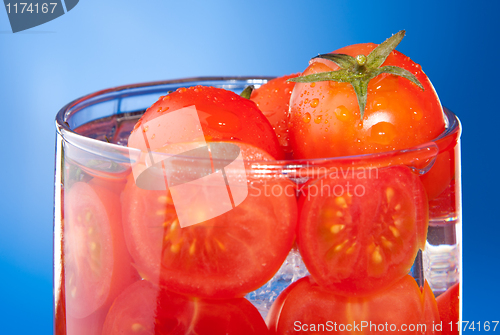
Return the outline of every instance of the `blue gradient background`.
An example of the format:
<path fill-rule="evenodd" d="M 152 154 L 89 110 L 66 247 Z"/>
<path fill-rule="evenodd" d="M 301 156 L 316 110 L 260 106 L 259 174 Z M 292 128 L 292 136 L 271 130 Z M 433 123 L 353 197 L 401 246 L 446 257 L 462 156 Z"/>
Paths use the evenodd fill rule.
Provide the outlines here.
<path fill-rule="evenodd" d="M 480 321 L 499 320 L 499 222 L 493 208 L 498 208 L 497 129 L 500 115 L 497 104 L 499 39 L 498 17 L 499 3 L 475 1 L 473 6 L 463 1 L 421 1 L 412 4 L 400 1 L 380 2 L 360 0 L 348 3 L 341 1 L 249 1 L 243 2 L 221 1 L 214 2 L 82 0 L 72 11 L 53 21 L 20 33 L 12 35 L 5 10 L 0 9 L 0 104 L 2 118 L 0 136 L 2 147 L 0 174 L 3 178 L 0 194 L 0 334 L 52 334 L 52 235 L 55 114 L 67 102 L 90 92 L 123 84 L 195 76 L 222 75 L 281 75 L 304 70 L 309 58 L 319 53 L 326 53 L 348 44 L 364 42 L 380 42 L 402 28 L 407 30 L 407 36 L 398 49 L 420 63 L 433 82 L 443 104 L 456 113 L 462 121 L 464 288 L 464 320 Z"/>

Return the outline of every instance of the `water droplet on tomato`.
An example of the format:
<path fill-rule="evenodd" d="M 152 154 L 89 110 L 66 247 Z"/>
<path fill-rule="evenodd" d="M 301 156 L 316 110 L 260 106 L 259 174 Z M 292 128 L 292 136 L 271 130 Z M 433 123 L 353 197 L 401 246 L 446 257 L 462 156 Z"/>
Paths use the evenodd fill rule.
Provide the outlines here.
<path fill-rule="evenodd" d="M 322 115 L 320 115 L 314 119 L 314 122 L 317 124 L 321 123 L 322 117 Z"/>
<path fill-rule="evenodd" d="M 312 88 L 315 87 L 316 83 L 314 82 L 310 84 L 311 89 Z"/>
<path fill-rule="evenodd" d="M 351 118 L 351 116 L 349 111 L 343 104 L 335 109 L 335 114 L 338 120 L 345 122 L 349 121 Z"/>
<path fill-rule="evenodd" d="M 317 107 L 319 103 L 319 99 L 315 98 L 310 102 L 310 106 L 313 108 L 316 108 Z"/>
<path fill-rule="evenodd" d="M 417 110 L 413 110 L 413 113 L 412 118 L 416 121 L 420 121 L 422 119 L 423 115 L 423 113 L 419 110 L 415 109 Z"/>
<path fill-rule="evenodd" d="M 305 123 L 309 123 L 311 119 L 311 117 L 310 113 L 305 113 L 303 119 L 303 120 Z"/>

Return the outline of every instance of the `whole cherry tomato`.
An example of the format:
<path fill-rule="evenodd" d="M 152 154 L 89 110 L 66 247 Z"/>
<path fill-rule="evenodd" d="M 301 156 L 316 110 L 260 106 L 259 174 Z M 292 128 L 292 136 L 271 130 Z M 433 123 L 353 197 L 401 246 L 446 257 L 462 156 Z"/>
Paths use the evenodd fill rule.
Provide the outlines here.
<path fill-rule="evenodd" d="M 403 30 L 378 46 L 372 43 L 351 45 L 340 49 L 331 54 L 323 55 L 311 60 L 310 64 L 301 77 L 292 80 L 298 81 L 293 91 L 290 102 L 290 140 L 295 158 L 335 157 L 404 149 L 432 140 L 445 130 L 445 121 L 442 107 L 433 86 L 419 65 L 403 54 L 394 49 L 404 35 Z"/>
<path fill-rule="evenodd" d="M 297 73 L 273 79 L 252 92 L 250 99 L 256 103 L 259 108 L 270 122 L 277 135 L 279 142 L 284 151 L 287 152 L 291 151 L 289 144 L 288 123 L 288 118 L 290 97 L 295 84 L 296 83 L 288 81 L 288 79 L 294 78 L 301 74 Z"/>
<path fill-rule="evenodd" d="M 432 326 L 439 321 L 439 315 L 435 299 L 428 285 L 421 291 L 416 282 L 411 276 L 406 275 L 396 283 L 379 293 L 364 297 L 345 297 L 324 289 L 317 285 L 311 277 L 305 277 L 292 284 L 280 294 L 270 310 L 266 320 L 271 334 L 373 334 L 377 333 L 390 334 L 436 334 Z"/>

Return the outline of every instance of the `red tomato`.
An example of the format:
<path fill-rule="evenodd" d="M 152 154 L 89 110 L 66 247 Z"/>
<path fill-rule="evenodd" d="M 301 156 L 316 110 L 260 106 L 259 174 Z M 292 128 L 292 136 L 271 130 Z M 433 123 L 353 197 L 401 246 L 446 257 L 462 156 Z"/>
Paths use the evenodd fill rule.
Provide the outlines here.
<path fill-rule="evenodd" d="M 170 290 L 186 295 L 210 298 L 227 298 L 240 297 L 256 289 L 266 283 L 277 271 L 285 259 L 294 242 L 297 213 L 294 185 L 286 179 L 269 179 L 252 177 L 250 169 L 253 159 L 268 160 L 271 164 L 275 162 L 270 155 L 255 147 L 241 143 L 233 142 L 240 146 L 243 158 L 247 163 L 247 177 L 249 184 L 249 194 L 243 202 L 228 212 L 209 220 L 190 226 L 181 228 L 170 192 L 145 190 L 138 187 L 133 178 L 129 179 L 122 196 L 125 237 L 131 254 L 141 275 L 152 282 L 163 284 Z M 192 214 L 196 215 L 199 205 L 197 191 L 193 188 L 193 195 L 185 199 L 192 207 Z"/>
<path fill-rule="evenodd" d="M 344 82 L 325 81 L 310 83 L 297 83 L 293 91 L 290 102 L 290 140 L 295 158 L 311 158 L 344 156 L 387 151 L 409 148 L 435 138 L 445 130 L 444 114 L 435 90 L 420 66 L 398 51 L 392 51 L 383 64 L 400 67 L 411 72 L 422 84 L 424 91 L 407 79 L 389 74 L 379 74 L 368 83 L 366 108 L 362 119 L 359 106 L 352 84 Z M 302 75 L 306 75 L 337 70 L 338 66 L 330 60 L 315 57 Z M 349 45 L 334 52 L 355 57 L 360 54 L 367 55 L 378 45 L 371 43 Z"/>
<path fill-rule="evenodd" d="M 376 294 L 365 297 L 345 297 L 326 290 L 315 284 L 311 277 L 305 277 L 288 287 L 278 298 L 270 310 L 267 321 L 271 334 L 343 334 L 347 333 L 360 334 L 384 333 L 389 334 L 434 334 L 433 328 L 428 326 L 439 320 L 439 316 L 436 305 L 424 301 L 434 299 L 431 291 L 421 292 L 413 277 L 407 275 L 388 288 Z"/>
<path fill-rule="evenodd" d="M 297 77 L 301 73 L 297 73 L 273 79 L 252 92 L 250 99 L 256 103 L 256 104 L 270 122 L 278 138 L 280 144 L 284 151 L 288 152 L 291 150 L 289 146 L 288 121 L 289 105 L 290 97 L 295 84 L 294 82 L 289 82 L 288 79 Z"/>
<path fill-rule="evenodd" d="M 147 281 L 139 281 L 127 288 L 116 300 L 107 315 L 102 334 L 107 335 L 147 335 L 152 334 L 215 335 L 266 335 L 268 331 L 264 321 L 257 310 L 250 302 L 243 298 L 224 300 L 208 300 L 196 298 L 189 298 L 157 288 Z"/>
<path fill-rule="evenodd" d="M 427 281 L 425 281 L 424 286 L 421 290 L 423 294 L 424 314 L 424 318 L 427 330 L 429 334 L 441 334 L 441 329 L 437 326 L 439 318 L 439 311 L 437 302 L 435 297 Z"/>
<path fill-rule="evenodd" d="M 434 224 L 440 223 L 445 224 L 451 219 L 453 220 L 453 217 L 457 218 L 459 212 L 461 211 L 460 206 L 461 206 L 460 199 L 461 196 L 459 192 L 458 186 L 455 179 L 453 179 L 450 184 L 448 188 L 436 198 L 430 201 L 429 202 L 429 214 L 430 218 L 434 220 Z"/>
<path fill-rule="evenodd" d="M 194 86 L 187 88 L 182 88 L 161 98 L 146 111 L 134 128 L 128 142 L 128 146 L 146 151 L 143 138 L 147 136 L 153 139 L 162 128 L 161 120 L 144 130 L 140 125 L 157 118 L 161 115 L 194 105 L 197 111 L 206 141 L 240 141 L 260 148 L 278 160 L 284 157 L 277 138 L 269 122 L 253 102 L 238 95 L 233 92 L 218 88 L 201 86 Z M 155 147 L 151 147 L 152 151 L 169 143 L 162 143 Z"/>
<path fill-rule="evenodd" d="M 314 279 L 324 288 L 346 295 L 366 295 L 387 287 L 409 272 L 419 249 L 425 246 L 428 221 L 428 211 L 425 191 L 418 177 L 407 167 L 402 166 L 376 170 L 345 170 L 337 174 L 333 173 L 309 185 L 307 192 L 300 200 L 300 209 L 297 239 L 299 249 L 305 264 Z"/>
<path fill-rule="evenodd" d="M 108 190 L 100 185 L 90 181 L 89 183 L 77 182 L 73 184 L 69 191 L 65 193 L 64 206 L 64 269 L 66 306 L 68 315 L 77 318 L 84 318 L 103 306 L 109 306 L 115 297 L 127 286 L 138 279 L 137 271 L 132 267 L 132 261 L 125 245 L 121 223 L 120 200 L 117 194 Z"/>
<path fill-rule="evenodd" d="M 437 155 L 433 165 L 427 173 L 421 176 L 421 179 L 426 189 L 429 200 L 433 200 L 442 194 L 449 186 L 452 180 L 455 176 L 455 171 L 457 168 L 457 162 L 455 157 L 458 155 L 459 146 L 455 144 L 455 146 L 441 152 Z"/>
<path fill-rule="evenodd" d="M 459 327 L 457 323 L 459 320 L 459 283 L 458 282 L 437 298 L 437 303 L 442 324 L 442 333 L 445 335 L 455 335 L 459 333 Z"/>
<path fill-rule="evenodd" d="M 103 325 L 108 311 L 109 306 L 106 306 L 106 308 L 102 307 L 90 315 L 84 318 L 74 318 L 68 315 L 66 318 L 66 323 L 65 332 L 56 333 L 56 334 L 79 335 L 93 335 L 102 334 Z"/>

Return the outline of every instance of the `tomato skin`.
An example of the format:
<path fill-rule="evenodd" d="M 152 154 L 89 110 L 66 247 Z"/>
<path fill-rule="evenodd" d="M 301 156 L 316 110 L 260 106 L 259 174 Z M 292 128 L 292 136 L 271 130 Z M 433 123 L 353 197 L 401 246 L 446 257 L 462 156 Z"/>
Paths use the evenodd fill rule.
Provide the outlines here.
<path fill-rule="evenodd" d="M 443 325 L 442 332 L 445 335 L 455 335 L 459 333 L 459 329 L 457 323 L 459 320 L 459 283 L 456 283 L 445 292 L 437 297 L 437 303 L 441 320 Z M 450 322 L 452 322 L 452 327 L 450 327 Z"/>
<path fill-rule="evenodd" d="M 146 111 L 134 128 L 128 142 L 128 146 L 146 151 L 143 138 L 143 132 L 152 138 L 161 126 L 160 120 L 157 126 L 154 122 L 148 130 L 141 128 L 141 124 L 154 120 L 160 116 L 190 106 L 195 106 L 201 123 L 202 130 L 207 141 L 240 141 L 260 148 L 268 153 L 276 159 L 282 159 L 284 155 L 277 138 L 269 122 L 253 101 L 243 98 L 233 92 L 213 87 L 199 86 L 194 86 L 187 88 L 181 88 L 161 98 L 150 107 Z M 152 150 L 157 149 L 167 143 L 157 147 L 151 147 Z"/>
<path fill-rule="evenodd" d="M 420 177 L 426 189 L 429 200 L 433 200 L 442 194 L 449 186 L 452 181 L 455 177 L 455 172 L 457 168 L 456 163 L 457 165 L 456 157 L 459 157 L 459 146 L 455 141 L 454 146 L 440 151 L 436 158 L 432 167 L 428 172 Z"/>
<path fill-rule="evenodd" d="M 292 93 L 290 104 L 290 140 L 295 158 L 312 158 L 344 156 L 387 151 L 409 148 L 434 139 L 445 130 L 444 114 L 441 105 L 432 85 L 420 66 L 398 51 L 393 51 L 387 58 L 383 65 L 399 66 L 413 73 L 423 86 L 424 91 L 406 79 L 392 75 L 382 74 L 372 79 L 368 85 L 367 102 L 362 121 L 354 89 L 349 83 L 340 83 L 331 81 L 310 83 L 297 83 Z M 328 60 L 315 57 L 302 75 L 338 70 L 338 65 Z M 368 55 L 377 45 L 372 43 L 349 45 L 334 52 L 345 54 L 355 57 L 360 54 Z"/>
<path fill-rule="evenodd" d="M 169 191 L 153 191 L 140 189 L 131 176 L 122 195 L 125 237 L 129 250 L 142 277 L 156 284 L 160 284 L 175 292 L 191 296 L 222 299 L 241 297 L 265 284 L 277 271 L 285 259 L 293 244 L 297 218 L 297 209 L 294 184 L 285 179 L 270 180 L 252 177 L 247 170 L 249 193 L 246 199 L 232 210 L 214 218 L 191 226 L 180 228 L 177 214 Z M 232 142 L 240 146 L 244 161 L 248 169 L 253 159 L 268 160 L 272 164 L 276 161 L 262 150 L 253 146 L 237 142 Z M 279 195 L 273 195 L 270 190 L 274 185 L 285 192 Z M 196 208 L 196 196 L 188 200 Z"/>
<path fill-rule="evenodd" d="M 370 323 L 387 326 L 382 333 L 407 334 L 433 334 L 432 327 L 424 332 L 414 331 L 402 331 L 401 326 L 405 325 L 430 324 L 439 320 L 436 307 L 428 311 L 424 305 L 424 295 L 413 278 L 407 275 L 391 286 L 381 292 L 365 297 L 345 297 L 323 289 L 314 282 L 311 277 L 305 277 L 296 282 L 290 289 L 283 292 L 284 297 L 279 297 L 276 302 L 279 306 L 271 308 L 280 312 L 270 314 L 268 321 L 271 334 L 317 334 L 346 333 L 339 327 L 350 325 L 359 327 L 347 332 L 356 334 L 369 333 Z M 367 326 L 361 330 L 361 322 L 366 322 Z M 395 325 L 395 331 L 390 330 L 390 325 Z M 323 324 L 323 328 L 317 326 Z"/>
<path fill-rule="evenodd" d="M 312 276 L 322 287 L 347 296 L 363 296 L 379 291 L 389 286 L 409 272 L 419 249 L 424 247 L 427 233 L 428 219 L 427 197 L 419 178 L 405 165 L 372 171 L 360 170 L 352 173 L 345 171 L 327 176 L 308 186 L 308 191 L 299 198 L 299 221 L 297 233 L 297 243 L 304 262 Z"/>
<path fill-rule="evenodd" d="M 69 191 L 65 194 L 64 255 L 65 281 L 65 291 L 67 315 L 76 318 L 85 318 L 100 308 L 105 308 L 109 306 L 117 295 L 127 286 L 138 279 L 137 271 L 132 267 L 132 261 L 125 244 L 121 222 L 121 212 L 119 196 L 91 179 L 89 183 L 79 182 L 74 183 Z"/>
<path fill-rule="evenodd" d="M 135 283 L 125 290 L 115 301 L 106 318 L 102 334 L 107 335 L 133 335 L 159 334 L 210 335 L 266 335 L 268 331 L 264 321 L 257 310 L 250 302 L 243 298 L 216 301 L 196 298 L 188 298 L 156 287 L 147 281 L 143 280 Z"/>
<path fill-rule="evenodd" d="M 294 82 L 289 82 L 288 79 L 294 78 L 300 75 L 300 73 L 296 73 L 276 78 L 269 81 L 252 92 L 250 99 L 255 102 L 257 106 L 263 113 L 270 122 L 278 138 L 280 144 L 284 151 L 288 152 L 291 150 L 289 146 L 288 119 L 290 97 L 295 84 Z"/>
<path fill-rule="evenodd" d="M 421 288 L 422 292 L 424 308 L 424 317 L 425 323 L 427 327 L 427 334 L 440 334 L 443 332 L 435 324 L 440 318 L 439 310 L 438 308 L 438 304 L 434 295 L 427 281 L 425 281 L 423 287 Z"/>

